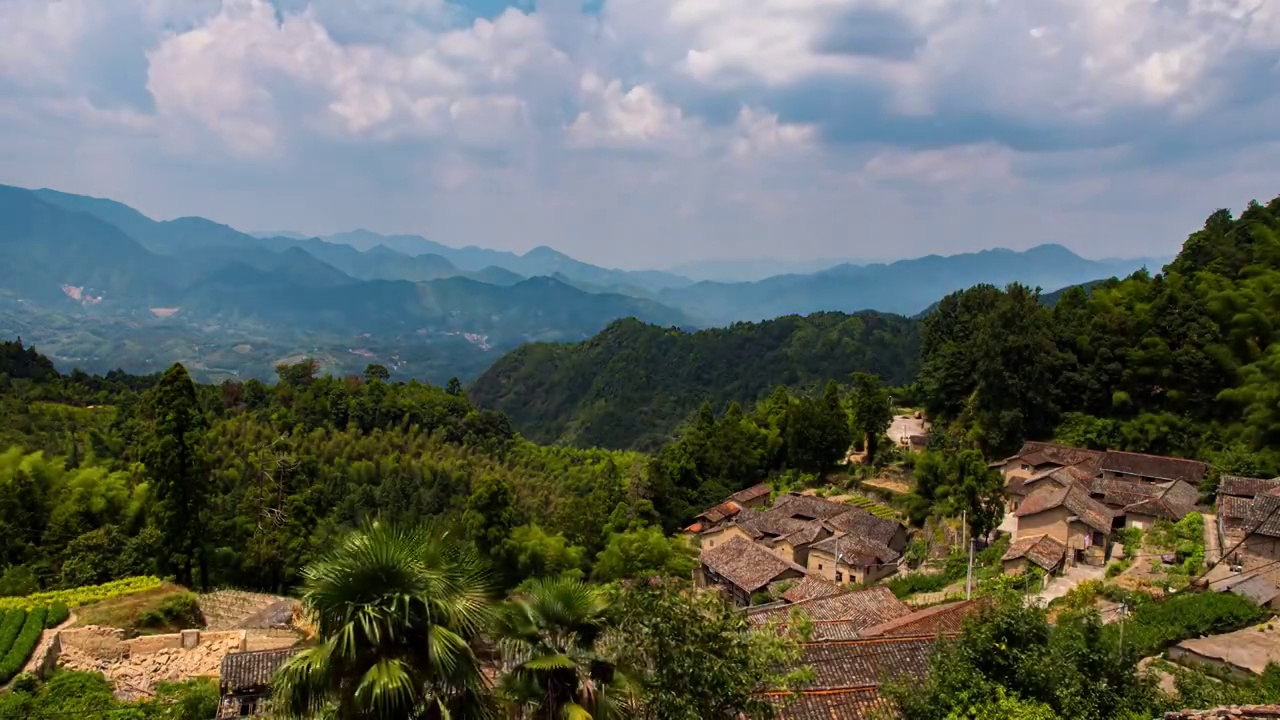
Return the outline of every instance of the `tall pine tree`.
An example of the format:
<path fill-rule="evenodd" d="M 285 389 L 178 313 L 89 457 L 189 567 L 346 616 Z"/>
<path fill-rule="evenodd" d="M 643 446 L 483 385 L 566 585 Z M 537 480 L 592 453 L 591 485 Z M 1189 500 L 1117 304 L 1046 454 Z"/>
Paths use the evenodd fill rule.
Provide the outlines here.
<path fill-rule="evenodd" d="M 208 570 L 204 541 L 210 492 L 208 464 L 202 446 L 207 424 L 197 402 L 195 387 L 182 364 L 174 364 L 151 392 L 147 406 L 148 416 L 147 439 L 143 448 L 142 457 L 155 503 L 153 515 L 164 539 L 164 545 L 169 551 L 168 557 L 160 557 L 161 565 L 173 572 L 180 584 L 191 586 L 194 578 L 192 564 L 199 563 L 201 586 L 208 586 Z"/>

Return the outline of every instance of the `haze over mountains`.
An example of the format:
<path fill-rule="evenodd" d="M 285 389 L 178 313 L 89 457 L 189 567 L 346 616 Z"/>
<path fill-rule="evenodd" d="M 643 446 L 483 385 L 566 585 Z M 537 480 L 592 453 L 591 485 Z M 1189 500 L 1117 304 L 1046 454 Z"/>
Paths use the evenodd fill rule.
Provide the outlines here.
<path fill-rule="evenodd" d="M 1058 246 L 1041 246 L 1025 252 L 995 250 L 948 257 L 932 256 L 883 264 L 846 264 L 749 281 L 697 281 L 671 271 L 610 269 L 582 262 L 546 246 L 520 254 L 474 246 L 454 248 L 417 235 L 384 235 L 361 229 L 320 238 L 289 232 L 247 233 L 199 216 L 157 221 L 120 202 L 53 191 L 0 186 L 0 243 L 8 261 L 0 271 L 0 334 L 22 334 L 63 363 L 99 371 L 119 363 L 136 372 L 181 360 L 200 376 L 270 376 L 277 361 L 312 354 L 332 372 L 354 372 L 375 361 L 396 373 L 441 382 L 451 376 L 474 377 L 506 351 L 530 341 L 584 340 L 619 318 L 633 317 L 655 325 L 695 328 L 824 311 L 876 310 L 912 316 L 951 291 L 981 283 L 1021 282 L 1049 290 L 1157 266 L 1158 260 L 1091 261 Z M 751 277 L 750 265 L 703 263 L 699 276 Z"/>

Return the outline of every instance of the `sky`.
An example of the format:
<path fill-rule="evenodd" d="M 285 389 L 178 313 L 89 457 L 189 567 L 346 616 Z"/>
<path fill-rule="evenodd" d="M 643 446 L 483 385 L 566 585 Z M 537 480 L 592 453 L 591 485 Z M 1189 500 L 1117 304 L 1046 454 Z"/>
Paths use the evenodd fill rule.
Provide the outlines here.
<path fill-rule="evenodd" d="M 117 198 L 159 219 L 198 214 L 247 230 L 414 232 L 451 245 L 472 244 L 519 251 L 546 244 L 586 261 L 621 267 L 663 267 L 705 258 L 892 258 L 1058 242 L 1090 257 L 1170 256 L 1210 212 L 1280 192 L 1280 3 L 1275 0 L 590 0 L 528 2 L 420 0 L 0 0 L 0 182 Z"/>

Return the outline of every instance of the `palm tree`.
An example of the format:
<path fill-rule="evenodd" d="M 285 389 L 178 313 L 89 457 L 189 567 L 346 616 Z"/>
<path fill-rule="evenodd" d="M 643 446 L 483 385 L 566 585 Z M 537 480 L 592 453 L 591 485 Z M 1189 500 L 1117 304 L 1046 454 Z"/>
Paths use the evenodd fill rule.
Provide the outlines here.
<path fill-rule="evenodd" d="M 603 720 L 625 716 L 624 705 L 632 700 L 631 684 L 627 676 L 600 653 L 601 640 L 609 625 L 607 618 L 608 603 L 600 590 L 576 580 L 555 578 L 533 580 L 526 589 L 502 607 L 495 623 L 495 632 L 505 671 L 499 683 L 500 694 L 514 706 L 516 717 L 532 720 Z"/>
<path fill-rule="evenodd" d="M 492 701 L 473 646 L 492 617 L 491 586 L 482 565 L 467 547 L 430 527 L 402 527 L 374 524 L 349 535 L 336 549 L 304 570 L 304 605 L 315 621 L 321 643 L 294 656 L 277 675 L 274 692 L 278 706 L 292 717 L 328 716 L 341 720 L 459 720 L 494 717 Z"/>

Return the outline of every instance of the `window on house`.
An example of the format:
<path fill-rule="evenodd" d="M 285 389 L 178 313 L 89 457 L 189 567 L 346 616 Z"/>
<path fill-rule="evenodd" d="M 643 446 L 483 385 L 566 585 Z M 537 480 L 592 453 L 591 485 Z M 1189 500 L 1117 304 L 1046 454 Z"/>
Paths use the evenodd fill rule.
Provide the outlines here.
<path fill-rule="evenodd" d="M 838 570 L 835 574 L 835 578 L 837 582 L 843 582 L 843 573 L 839 571 Z"/>
<path fill-rule="evenodd" d="M 823 568 L 823 566 L 820 562 L 817 567 L 818 567 L 818 570 L 822 570 Z"/>

